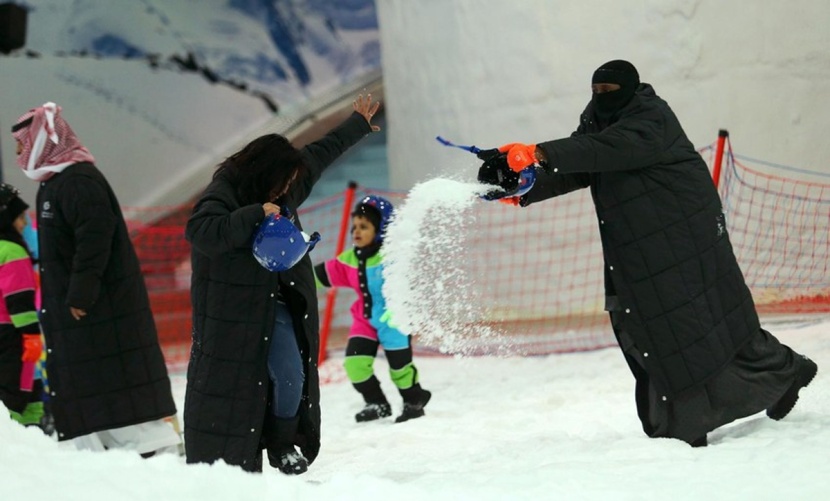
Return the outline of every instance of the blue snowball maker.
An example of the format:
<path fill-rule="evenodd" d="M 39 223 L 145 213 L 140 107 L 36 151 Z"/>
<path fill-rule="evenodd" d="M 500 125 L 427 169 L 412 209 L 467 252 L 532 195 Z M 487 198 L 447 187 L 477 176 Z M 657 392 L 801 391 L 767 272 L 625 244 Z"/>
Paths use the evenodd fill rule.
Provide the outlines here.
<path fill-rule="evenodd" d="M 298 263 L 307 252 L 311 251 L 320 239 L 319 234 L 315 232 L 311 237 L 300 231 L 288 218 L 277 215 L 269 215 L 260 225 L 253 242 L 253 254 L 260 265 L 272 272 L 278 272 L 288 270 Z"/>

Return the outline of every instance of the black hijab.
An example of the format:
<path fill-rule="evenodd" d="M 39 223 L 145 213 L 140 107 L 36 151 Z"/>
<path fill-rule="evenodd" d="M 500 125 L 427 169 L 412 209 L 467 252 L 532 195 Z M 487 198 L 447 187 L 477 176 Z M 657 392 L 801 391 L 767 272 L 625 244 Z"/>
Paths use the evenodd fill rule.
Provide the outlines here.
<path fill-rule="evenodd" d="M 604 125 L 609 125 L 614 114 L 630 102 L 633 97 L 640 82 L 637 70 L 631 63 L 623 60 L 612 60 L 599 67 L 592 76 L 592 84 L 607 83 L 620 85 L 620 89 L 614 91 L 591 95 L 594 110 L 600 123 Z"/>

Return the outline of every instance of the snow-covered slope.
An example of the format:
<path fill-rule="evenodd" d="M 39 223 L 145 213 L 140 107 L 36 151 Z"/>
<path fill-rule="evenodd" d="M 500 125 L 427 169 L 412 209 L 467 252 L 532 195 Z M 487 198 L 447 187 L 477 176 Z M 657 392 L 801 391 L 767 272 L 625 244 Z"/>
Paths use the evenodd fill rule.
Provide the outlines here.
<path fill-rule="evenodd" d="M 182 172 L 212 166 L 229 153 L 228 148 L 275 117 L 270 104 L 277 104 L 280 118 L 304 111 L 309 102 L 357 84 L 379 71 L 380 59 L 379 40 L 374 4 L 371 0 L 153 0 L 31 0 L 19 3 L 29 10 L 26 48 L 0 59 L 0 126 L 4 132 L 21 113 L 51 99 L 59 104 L 82 141 L 91 149 L 125 205 L 178 203 L 176 196 L 159 199 L 151 196 Z M 6 131 L 1 138 L 4 179 L 20 187 L 30 200 L 36 188 L 16 170 L 10 135 Z"/>

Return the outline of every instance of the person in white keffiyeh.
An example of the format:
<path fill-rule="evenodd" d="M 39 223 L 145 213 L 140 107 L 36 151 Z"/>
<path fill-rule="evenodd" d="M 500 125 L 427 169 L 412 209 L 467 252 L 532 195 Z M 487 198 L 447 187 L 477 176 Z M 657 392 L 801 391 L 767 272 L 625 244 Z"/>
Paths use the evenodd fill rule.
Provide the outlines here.
<path fill-rule="evenodd" d="M 114 448 L 131 449 L 146 457 L 161 451 L 177 452 L 182 440 L 169 421 L 176 413 L 168 375 L 158 338 L 139 262 L 116 196 L 88 149 L 84 147 L 62 115 L 62 108 L 50 101 L 23 114 L 11 129 L 17 144 L 17 162 L 27 177 L 39 183 L 36 206 L 42 305 L 38 312 L 48 352 L 46 363 L 49 380 L 49 401 L 58 437 L 80 449 L 102 450 Z"/>
<path fill-rule="evenodd" d="M 28 177 L 37 181 L 44 181 L 56 173 L 62 172 L 65 168 L 75 163 L 85 162 L 94 163 L 94 158 L 86 147 L 81 144 L 74 132 L 61 115 L 62 108 L 52 102 L 48 102 L 27 112 L 18 119 L 12 129 L 12 133 L 18 144 L 18 152 L 17 163 Z"/>

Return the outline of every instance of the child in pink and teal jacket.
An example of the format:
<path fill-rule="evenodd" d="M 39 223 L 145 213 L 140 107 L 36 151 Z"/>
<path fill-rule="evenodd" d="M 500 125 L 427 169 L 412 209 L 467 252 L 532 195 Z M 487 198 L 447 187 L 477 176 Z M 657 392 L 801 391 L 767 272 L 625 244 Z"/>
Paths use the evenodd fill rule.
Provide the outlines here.
<path fill-rule="evenodd" d="M 338 257 L 315 266 L 315 272 L 319 283 L 326 287 L 347 287 L 353 289 L 359 296 L 351 307 L 353 321 L 349 334 L 344 365 L 347 374 L 355 389 L 364 397 L 365 407 L 354 416 L 357 422 L 372 421 L 392 415 L 391 407 L 374 372 L 373 366 L 379 345 L 383 346 L 390 369 L 390 377 L 404 400 L 403 411 L 394 421 L 401 422 L 424 416 L 424 408 L 432 394 L 420 387 L 418 371 L 412 360 L 411 337 L 389 324 L 389 316 L 382 292 L 383 276 L 382 244 L 385 230 L 393 211 L 392 203 L 382 197 L 371 195 L 360 200 L 352 214 L 352 236 L 355 248 L 342 252 Z"/>
<path fill-rule="evenodd" d="M 44 414 L 41 383 L 35 376 L 35 366 L 41 356 L 43 345 L 35 305 L 35 293 L 36 285 L 32 259 L 22 235 L 26 223 L 25 210 L 29 207 L 19 196 L 18 191 L 11 185 L 0 183 L 0 297 L 0 395 L 0 399 L 9 411 L 13 419 L 24 425 L 40 426 Z"/>

